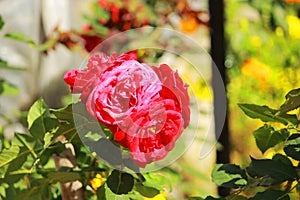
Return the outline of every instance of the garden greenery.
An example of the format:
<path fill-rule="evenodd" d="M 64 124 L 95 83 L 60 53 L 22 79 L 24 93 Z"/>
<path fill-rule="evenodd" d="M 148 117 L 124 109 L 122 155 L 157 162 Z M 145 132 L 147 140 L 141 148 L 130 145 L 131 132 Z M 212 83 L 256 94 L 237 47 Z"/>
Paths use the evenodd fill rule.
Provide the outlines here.
<path fill-rule="evenodd" d="M 251 163 L 247 166 L 241 166 L 233 164 L 217 164 L 212 173 L 212 179 L 218 186 L 225 187 L 232 189 L 232 193 L 228 196 L 223 198 L 219 198 L 207 197 L 206 200 L 220 199 L 233 200 L 258 200 L 269 199 L 280 200 L 299 199 L 300 195 L 300 167 L 299 163 L 300 159 L 300 139 L 299 120 L 296 114 L 291 114 L 294 110 L 298 110 L 300 106 L 300 88 L 289 91 L 285 96 L 286 100 L 278 109 L 273 109 L 266 106 L 261 106 L 253 104 L 238 104 L 246 115 L 254 119 L 259 119 L 265 124 L 253 132 L 257 146 L 263 154 L 269 151 L 274 152 L 271 158 L 264 158 L 260 159 L 251 157 Z M 280 124 L 280 129 L 274 126 Z M 193 199 L 202 199 L 200 198 L 190 198 Z"/>
<path fill-rule="evenodd" d="M 115 199 L 119 197 L 123 199 L 143 199 L 157 197 L 165 199 L 164 194 L 172 190 L 172 181 L 179 173 L 168 167 L 160 171 L 142 174 L 135 170 L 120 171 L 113 169 L 96 159 L 94 155 L 84 145 L 78 135 L 74 122 L 74 107 L 85 107 L 82 103 L 71 104 L 63 108 L 57 109 L 49 108 L 43 99 L 38 99 L 31 107 L 26 115 L 24 124 L 28 127 L 28 133 L 15 133 L 13 138 L 10 142 L 4 137 L 2 127 L 0 127 L 0 199 L 62 199 L 62 184 L 80 182 L 83 199 Z M 234 164 L 217 164 L 212 173 L 212 179 L 218 186 L 230 188 L 232 193 L 225 198 L 206 197 L 205 200 L 221 199 L 250 200 L 273 199 L 281 200 L 300 199 L 300 164 L 300 146 L 299 119 L 295 113 L 300 108 L 300 89 L 295 89 L 287 93 L 285 102 L 277 109 L 273 109 L 267 106 L 262 106 L 251 104 L 238 104 L 242 111 L 248 116 L 255 119 L 259 119 L 264 122 L 263 126 L 254 131 L 254 136 L 258 149 L 264 154 L 274 154 L 268 158 L 258 158 L 252 157 L 249 166 L 241 166 Z M 6 37 L 25 42 L 41 50 L 48 49 L 54 45 L 55 41 L 50 40 L 42 46 L 37 45 L 31 40 L 19 34 L 6 34 Z M 0 82 L 0 95 L 14 94 L 18 89 L 3 78 Z M 75 157 L 67 159 L 74 160 L 71 166 L 57 166 L 57 157 L 64 157 L 68 151 Z M 80 126 L 92 130 L 95 124 L 90 123 L 90 116 L 81 114 L 82 118 Z M 7 70 L 23 70 L 25 69 L 9 65 L 6 61 L 0 59 L 0 69 Z M 5 24 L 0 16 L 0 30 Z M 191 197 L 190 199 L 204 199 L 200 197 Z M 91 139 L 95 136 L 90 133 Z M 126 165 L 130 169 L 131 165 Z"/>

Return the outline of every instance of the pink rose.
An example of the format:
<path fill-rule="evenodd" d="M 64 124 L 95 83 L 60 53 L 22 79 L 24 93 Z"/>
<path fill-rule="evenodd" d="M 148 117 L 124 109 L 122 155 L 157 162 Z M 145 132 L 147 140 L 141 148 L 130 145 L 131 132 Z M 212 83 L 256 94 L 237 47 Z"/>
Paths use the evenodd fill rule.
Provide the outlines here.
<path fill-rule="evenodd" d="M 163 159 L 174 146 L 176 141 L 186 127 L 188 126 L 190 119 L 189 98 L 187 90 L 187 85 L 183 83 L 177 72 L 174 72 L 169 66 L 164 64 L 159 67 L 151 67 L 146 64 L 137 62 L 132 54 L 123 54 L 118 57 L 115 54 L 110 57 L 103 55 L 95 55 L 90 58 L 87 68 L 83 70 L 74 70 L 66 73 L 64 78 L 67 84 L 69 84 L 73 93 L 80 93 L 82 102 L 86 104 L 87 112 L 100 122 L 104 124 L 113 132 L 115 141 L 124 147 L 129 149 L 132 158 L 139 167 L 144 167 L 151 162 Z"/>

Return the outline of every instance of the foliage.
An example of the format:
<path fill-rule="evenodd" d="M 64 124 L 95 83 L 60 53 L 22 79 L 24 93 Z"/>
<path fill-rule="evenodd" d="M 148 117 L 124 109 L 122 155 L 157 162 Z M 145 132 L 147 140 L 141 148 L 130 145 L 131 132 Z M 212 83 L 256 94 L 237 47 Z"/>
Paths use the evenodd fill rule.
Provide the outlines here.
<path fill-rule="evenodd" d="M 232 193 L 228 196 L 221 199 L 248 199 L 252 200 L 271 199 L 278 200 L 299 199 L 300 195 L 299 189 L 300 181 L 300 145 L 299 120 L 296 115 L 287 113 L 300 108 L 299 102 L 295 100 L 300 97 L 299 89 L 295 89 L 286 94 L 286 101 L 281 105 L 279 109 L 272 109 L 266 106 L 260 106 L 252 104 L 241 104 L 239 105 L 246 115 L 254 119 L 259 119 L 266 123 L 253 133 L 256 141 L 257 146 L 262 153 L 273 150 L 274 153 L 271 158 L 266 158 L 258 159 L 251 157 L 251 161 L 249 165 L 244 168 L 234 164 L 220 164 L 216 165 L 212 173 L 212 179 L 218 186 L 232 188 Z M 283 123 L 284 127 L 278 130 L 274 125 L 274 122 Z M 208 197 L 205 199 L 217 199 L 219 198 Z"/>
<path fill-rule="evenodd" d="M 119 197 L 124 199 L 165 199 L 167 193 L 172 192 L 172 186 L 183 179 L 177 170 L 168 167 L 161 171 L 147 174 L 139 174 L 132 171 L 122 172 L 114 170 L 95 158 L 94 154 L 84 147 L 75 128 L 72 111 L 72 104 L 60 109 L 52 109 L 47 106 L 43 99 L 38 99 L 31 107 L 28 112 L 23 113 L 20 120 L 28 130 L 21 133 L 15 133 L 11 142 L 5 138 L 1 126 L 0 131 L 1 146 L 0 151 L 0 199 L 62 199 L 62 183 L 80 182 L 86 199 L 114 199 Z M 94 45 L 117 32 L 148 25 L 157 26 L 168 24 L 190 33 L 196 31 L 199 24 L 207 25 L 207 20 L 202 20 L 199 15 L 207 15 L 206 11 L 192 10 L 186 0 L 180 1 L 133 1 L 129 4 L 125 4 L 121 1 L 102 1 L 110 3 L 104 7 L 98 0 L 93 3 L 91 12 L 82 15 L 88 24 L 82 30 L 65 32 L 56 27 L 46 40 L 39 44 L 26 35 L 16 32 L 7 33 L 2 37 L 25 43 L 34 48 L 47 54 L 51 50 L 55 50 L 58 45 L 63 45 L 71 50 L 78 49 L 85 54 L 93 49 L 88 46 L 90 42 Z M 57 158 L 61 157 L 68 151 L 72 151 L 75 159 L 75 166 L 71 167 L 57 165 Z M 18 89 L 5 80 L 0 80 L 0 95 L 14 95 Z M 0 60 L 0 69 L 7 70 L 26 70 L 26 68 L 11 66 L 4 60 Z M 174 25 L 169 21 L 168 16 L 174 14 L 179 15 L 181 19 L 181 24 Z M 91 132 L 86 135 L 93 139 L 106 140 L 98 134 Z M 84 119 L 82 127 L 90 126 L 88 119 Z M 147 12 L 133 13 L 137 7 Z M 124 19 L 129 14 L 135 17 L 130 20 Z M 0 18 L 0 29 L 5 25 L 1 17 Z M 188 185 L 182 182 L 181 185 Z"/>
<path fill-rule="evenodd" d="M 146 199 L 150 198 L 165 199 L 165 193 L 171 191 L 174 180 L 178 180 L 179 172 L 171 168 L 155 173 L 142 174 L 129 170 L 125 172 L 112 169 L 95 158 L 93 153 L 84 147 L 77 133 L 73 118 L 72 107 L 80 104 L 72 104 L 60 109 L 52 109 L 47 106 L 43 99 L 38 99 L 28 111 L 26 124 L 29 132 L 23 133 L 15 133 L 14 137 L 10 142 L 4 137 L 2 127 L 0 127 L 0 199 L 62 199 L 62 190 L 59 184 L 80 181 L 84 195 L 88 199 Z M 298 33 L 295 25 L 299 22 L 296 18 L 295 5 L 286 5 L 284 1 L 264 1 L 252 0 L 250 5 L 252 9 L 258 12 L 259 20 L 249 20 L 242 17 L 239 22 L 228 28 L 232 38 L 228 56 L 226 61 L 227 67 L 233 67 L 230 73 L 232 77 L 231 90 L 236 92 L 233 97 L 243 97 L 242 101 L 256 98 L 253 91 L 263 94 L 270 93 L 276 99 L 280 98 L 283 89 L 297 85 L 297 80 L 283 75 L 288 74 L 294 66 L 298 66 L 300 62 Z M 272 151 L 276 152 L 271 157 L 262 159 L 251 157 L 251 163 L 245 167 L 233 164 L 218 164 L 213 171 L 212 178 L 219 186 L 231 188 L 232 192 L 226 199 L 244 200 L 249 199 L 298 199 L 300 188 L 299 180 L 300 138 L 298 117 L 293 113 L 295 109 L 299 109 L 300 88 L 289 92 L 286 96 L 286 101 L 277 109 L 251 104 L 239 104 L 242 111 L 251 118 L 259 119 L 266 124 L 254 131 L 254 136 L 257 147 L 264 154 L 268 155 Z M 123 21 L 113 16 L 116 12 L 133 9 L 121 4 L 115 4 L 116 8 L 100 6 L 99 2 L 93 3 L 93 13 L 84 16 L 88 23 L 87 30 L 64 32 L 56 28 L 43 44 L 37 44 L 27 36 L 17 33 L 9 33 L 4 37 L 24 42 L 33 47 L 46 52 L 51 49 L 55 49 L 57 44 L 62 44 L 71 49 L 78 48 L 83 40 L 87 52 L 93 48 L 86 46 L 88 42 L 101 41 L 112 33 L 110 29 L 121 31 L 142 26 L 148 23 L 155 26 L 159 25 L 157 19 L 152 19 L 153 15 L 149 14 L 149 22 L 128 25 L 127 21 Z M 198 24 L 203 23 L 198 16 L 204 12 L 198 12 L 186 7 L 182 10 L 179 5 L 184 1 L 173 1 L 170 5 L 165 1 L 150 1 L 145 2 L 147 13 L 151 13 L 158 9 L 159 17 L 164 16 L 164 23 L 168 23 L 168 14 L 175 12 L 169 7 L 176 7 L 175 11 L 181 18 L 180 28 L 185 32 L 193 32 Z M 75 162 L 75 167 L 56 166 L 56 158 L 61 156 L 67 151 L 73 151 Z M 18 89 L 5 80 L 0 80 L 0 95 L 15 94 Z M 0 60 L 0 69 L 7 70 L 25 70 L 22 68 L 11 66 L 4 60 Z M 86 117 L 82 115 L 82 128 L 93 126 Z M 97 133 L 90 132 L 86 137 L 106 141 Z M 240 83 L 245 83 L 246 90 L 234 90 Z M 5 25 L 0 16 L 0 29 Z M 241 35 L 235 28 L 236 24 L 242 31 Z M 221 199 L 210 196 L 205 200 Z M 199 197 L 190 197 L 190 199 L 204 199 Z M 277 76 L 270 76 L 273 72 L 277 72 Z M 246 75 L 246 80 L 238 75 Z M 286 81 L 280 81 L 284 76 Z M 253 29 L 248 26 L 255 25 Z M 281 82 L 286 82 L 282 87 Z M 288 52 L 282 52 L 283 48 Z"/>
<path fill-rule="evenodd" d="M 130 173 L 114 170 L 96 159 L 94 155 L 83 145 L 77 133 L 73 119 L 72 104 L 60 109 L 52 109 L 47 106 L 43 99 L 38 99 L 31 107 L 26 115 L 26 125 L 28 128 L 28 132 L 20 133 L 16 132 L 10 142 L 4 137 L 2 126 L 0 129 L 0 199 L 62 199 L 62 191 L 59 184 L 77 181 L 81 182 L 85 198 L 92 199 L 114 199 L 119 195 L 124 199 L 138 199 L 151 198 L 161 194 L 160 193 L 169 191 L 170 180 L 167 178 L 162 179 L 161 174 L 151 173 L 151 175 L 136 173 L 132 171 Z M 32 46 L 40 50 L 47 50 L 53 47 L 54 43 L 48 41 L 41 45 L 37 44 L 27 36 L 17 33 L 10 33 L 3 36 L 8 38 L 27 43 Z M 75 162 L 75 166 L 61 166 L 57 164 L 57 158 L 62 157 L 65 152 L 72 149 Z M 17 88 L 5 80 L 0 79 L 0 95 L 14 95 L 18 90 Z M 5 60 L 0 60 L 0 68 L 3 70 L 25 70 L 25 68 L 10 66 Z M 89 121 L 89 119 L 82 116 L 83 121 L 81 125 L 86 128 L 93 125 Z M 0 28 L 5 24 L 0 16 Z M 154 183 L 159 182 L 159 187 Z"/>
<path fill-rule="evenodd" d="M 18 93 L 18 89 L 12 84 L 0 77 L 0 96 L 1 94 L 12 95 Z M 22 71 L 27 69 L 25 68 L 23 68 L 9 65 L 6 61 L 0 58 L 0 70 L 13 70 Z M 4 26 L 5 24 L 0 14 L 0 31 Z"/>
<path fill-rule="evenodd" d="M 262 125 L 261 121 L 248 119 L 238 107 L 237 103 L 245 103 L 254 102 L 257 104 L 268 104 L 269 107 L 276 107 L 284 96 L 286 92 L 292 88 L 297 88 L 300 84 L 300 79 L 294 77 L 300 72 L 299 62 L 300 64 L 300 42 L 299 37 L 300 33 L 299 28 L 299 3 L 288 4 L 288 0 L 268 0 L 264 1 L 256 0 L 243 1 L 229 0 L 226 3 L 226 32 L 227 44 L 225 66 L 226 64 L 228 75 L 228 84 L 227 88 L 229 100 L 229 106 L 230 114 L 229 118 L 232 150 L 231 156 L 233 162 L 248 162 L 249 160 L 247 156 L 250 152 L 257 156 L 261 153 L 255 148 L 255 140 L 246 136 L 251 135 L 251 130 Z"/>
<path fill-rule="evenodd" d="M 121 172 L 110 168 L 97 161 L 91 153 L 85 148 L 78 136 L 74 125 L 72 112 L 70 114 L 70 105 L 64 109 L 53 110 L 49 108 L 42 99 L 40 99 L 33 104 L 28 113 L 27 121 L 29 129 L 29 134 L 15 133 L 9 148 L 4 148 L 0 154 L 1 185 L 0 194 L 3 199 L 11 199 L 16 198 L 22 195 L 22 199 L 42 199 L 46 193 L 50 194 L 57 187 L 56 182 L 64 183 L 78 180 L 84 184 L 84 189 L 88 196 L 96 196 L 98 195 L 105 196 L 105 199 L 109 199 L 113 196 L 122 194 L 126 199 L 134 196 L 139 198 L 146 197 L 152 197 L 164 191 L 164 189 L 159 190 L 150 185 L 147 185 L 147 176 L 144 177 L 142 174 Z M 53 155 L 59 155 L 68 148 L 68 144 L 73 144 L 76 154 L 76 162 L 79 166 L 75 168 L 63 167 L 56 169 L 53 162 Z M 56 139 L 62 136 L 66 137 L 66 142 L 62 142 Z M 103 181 L 99 184 L 95 183 L 94 177 Z M 89 126 L 87 120 L 82 126 Z M 96 191 L 90 194 L 89 188 Z"/>

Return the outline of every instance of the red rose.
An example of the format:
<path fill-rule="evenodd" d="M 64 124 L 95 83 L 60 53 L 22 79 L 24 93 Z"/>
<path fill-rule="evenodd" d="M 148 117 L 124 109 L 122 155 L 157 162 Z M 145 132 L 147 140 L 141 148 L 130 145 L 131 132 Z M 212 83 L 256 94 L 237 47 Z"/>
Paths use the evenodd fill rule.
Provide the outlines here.
<path fill-rule="evenodd" d="M 159 67 L 151 67 L 146 64 L 137 62 L 134 55 L 130 54 L 123 54 L 118 57 L 114 55 L 110 57 L 102 55 L 95 55 L 90 58 L 87 68 L 83 70 L 76 70 L 66 73 L 65 80 L 70 86 L 73 93 L 81 93 L 81 99 L 86 105 L 89 114 L 108 127 L 114 133 L 114 137 L 117 143 L 130 150 L 131 156 L 137 165 L 144 167 L 151 162 L 163 159 L 174 146 L 176 141 L 183 131 L 188 125 L 190 120 L 189 99 L 187 91 L 187 85 L 183 83 L 177 72 L 172 71 L 170 67 L 164 64 Z"/>

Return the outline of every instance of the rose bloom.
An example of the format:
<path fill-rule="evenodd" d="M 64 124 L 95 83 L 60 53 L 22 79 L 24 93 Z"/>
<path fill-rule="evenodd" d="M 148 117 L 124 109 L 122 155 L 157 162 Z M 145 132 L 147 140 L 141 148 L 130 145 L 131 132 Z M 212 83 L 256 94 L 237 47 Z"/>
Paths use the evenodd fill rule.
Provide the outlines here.
<path fill-rule="evenodd" d="M 129 149 L 132 159 L 138 166 L 143 167 L 152 162 L 165 158 L 169 151 L 173 149 L 176 141 L 188 125 L 190 120 L 189 98 L 187 90 L 188 86 L 184 84 L 177 71 L 173 71 L 168 65 L 163 64 L 158 67 L 150 66 L 144 63 L 137 62 L 135 54 L 125 54 L 108 56 L 96 54 L 92 56 L 89 60 L 86 68 L 82 70 L 73 70 L 66 73 L 64 77 L 65 82 L 70 85 L 72 93 L 79 93 L 81 101 L 86 104 L 88 113 L 111 130 L 114 135 L 115 141 L 122 146 Z"/>

